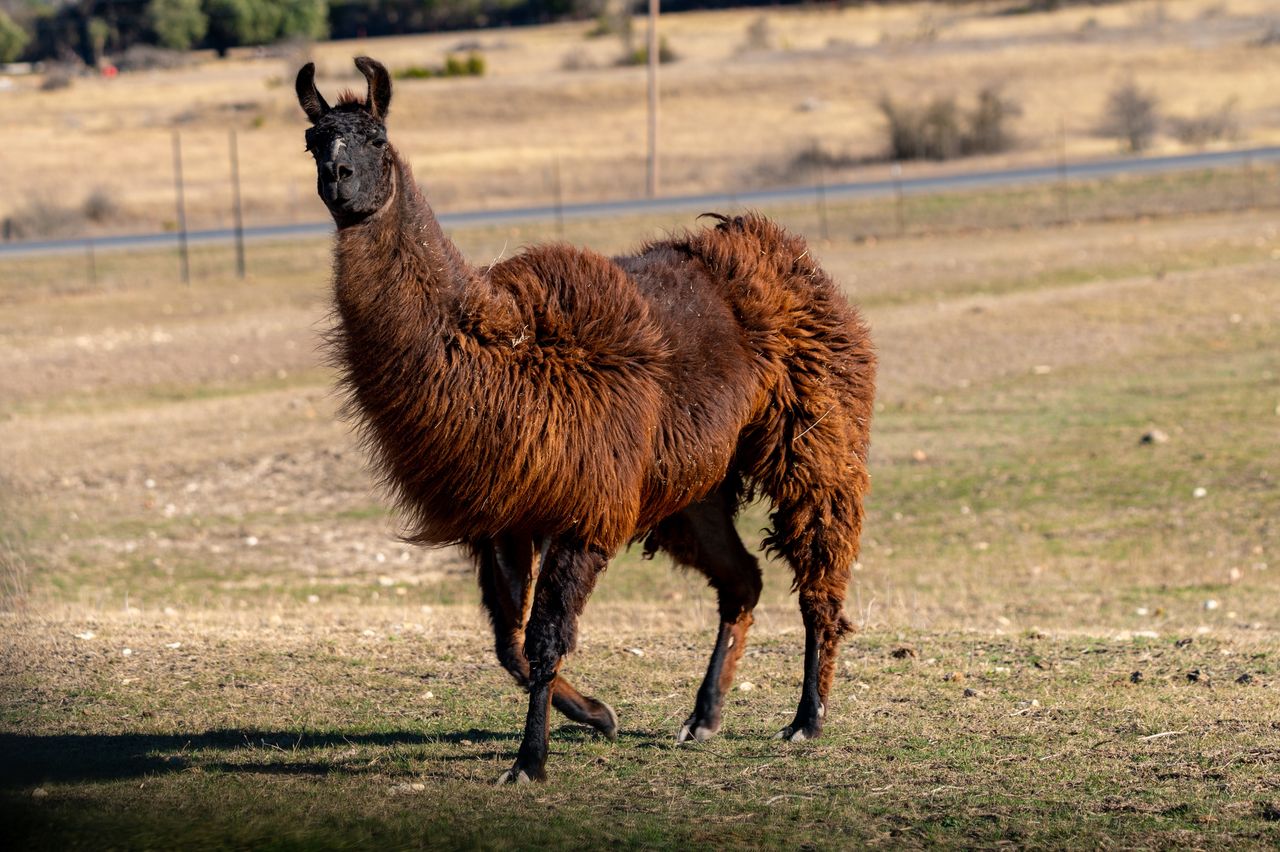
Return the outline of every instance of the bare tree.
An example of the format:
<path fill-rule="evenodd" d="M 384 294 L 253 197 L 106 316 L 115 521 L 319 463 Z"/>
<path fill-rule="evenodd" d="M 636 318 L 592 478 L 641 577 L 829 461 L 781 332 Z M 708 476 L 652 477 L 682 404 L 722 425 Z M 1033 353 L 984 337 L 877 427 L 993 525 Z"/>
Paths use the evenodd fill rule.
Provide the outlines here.
<path fill-rule="evenodd" d="M 1148 148 L 1156 135 L 1159 125 L 1159 99 L 1153 92 L 1141 89 L 1132 79 L 1117 85 L 1109 94 L 1102 120 L 1098 126 L 1099 133 L 1117 138 L 1126 150 L 1137 153 Z"/>

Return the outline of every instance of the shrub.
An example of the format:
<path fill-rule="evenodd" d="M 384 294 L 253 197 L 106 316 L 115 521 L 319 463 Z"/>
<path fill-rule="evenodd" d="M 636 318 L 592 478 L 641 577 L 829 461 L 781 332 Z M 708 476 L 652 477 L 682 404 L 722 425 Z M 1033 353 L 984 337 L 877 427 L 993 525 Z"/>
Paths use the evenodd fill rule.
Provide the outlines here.
<path fill-rule="evenodd" d="M 989 87 L 979 93 L 975 106 L 967 113 L 961 110 L 953 96 L 937 96 L 922 107 L 903 106 L 886 95 L 880 99 L 879 108 L 887 121 L 889 158 L 897 160 L 925 159 L 944 160 L 964 156 L 1001 152 L 1012 146 L 1013 138 L 1007 126 L 1008 120 L 1021 113 L 1016 103 L 1003 97 L 997 89 Z"/>
<path fill-rule="evenodd" d="M 398 69 L 393 72 L 394 79 L 428 79 L 438 75 L 434 69 L 423 66 L 409 66 L 407 67 Z"/>
<path fill-rule="evenodd" d="M 23 239 L 73 236 L 83 230 L 84 216 L 80 210 L 53 202 L 46 198 L 36 198 L 31 200 L 21 208 L 13 212 L 11 230 L 13 236 Z"/>
<path fill-rule="evenodd" d="M 762 51 L 771 49 L 774 42 L 774 32 L 767 15 L 760 15 L 746 27 L 743 49 L 747 50 Z"/>
<path fill-rule="evenodd" d="M 471 76 L 483 76 L 486 69 L 486 64 L 483 56 L 477 52 L 473 52 L 464 58 L 451 54 L 447 55 L 444 65 L 440 67 L 418 66 L 410 66 L 395 70 L 392 75 L 397 79 L 428 79 L 440 77 Z"/>
<path fill-rule="evenodd" d="M 268 44 L 283 39 L 299 39 L 308 40 L 326 37 L 328 33 L 328 0 L 204 0 L 204 8 L 209 20 L 209 43 L 223 53 L 231 46 Z"/>
<path fill-rule="evenodd" d="M 161 48 L 140 44 L 136 44 L 129 47 L 122 53 L 114 57 L 114 63 L 121 72 L 182 68 L 192 64 L 194 60 L 190 54 L 186 52 Z"/>
<path fill-rule="evenodd" d="M 829 148 L 816 141 L 793 157 L 788 167 L 787 176 L 793 178 L 801 178 L 812 174 L 818 170 L 838 170 L 863 164 L 863 160 L 847 152 Z"/>
<path fill-rule="evenodd" d="M 1147 149 L 1155 137 L 1159 124 L 1158 98 L 1151 92 L 1140 89 L 1134 81 L 1127 81 L 1116 86 L 1109 95 L 1098 130 L 1101 134 L 1116 137 L 1127 151 L 1137 153 Z"/>
<path fill-rule="evenodd" d="M 1280 21 L 1271 21 L 1265 31 L 1252 43 L 1258 47 L 1270 47 L 1280 45 Z"/>
<path fill-rule="evenodd" d="M 590 58 L 578 50 L 572 49 L 562 57 L 560 65 L 561 69 L 567 71 L 577 71 L 594 69 L 598 66 Z"/>
<path fill-rule="evenodd" d="M 273 40 L 279 27 L 280 18 L 274 5 L 253 0 L 205 0 L 204 9 L 208 18 L 209 42 L 223 54 L 230 47 L 239 45 L 260 44 Z"/>
<path fill-rule="evenodd" d="M 623 40 L 624 44 L 629 44 L 632 38 L 633 18 L 631 5 L 625 0 L 606 0 L 602 3 L 594 25 L 586 34 L 586 38 L 598 38 L 610 35 L 617 35 Z"/>
<path fill-rule="evenodd" d="M 278 0 L 281 11 L 280 27 L 276 38 L 309 41 L 323 39 L 329 35 L 329 15 L 328 0 Z"/>
<path fill-rule="evenodd" d="M 446 56 L 442 76 L 466 76 L 468 72 L 466 64 L 464 60 L 451 54 Z"/>
<path fill-rule="evenodd" d="M 53 91 L 70 88 L 77 73 L 77 69 L 69 64 L 58 64 L 48 66 L 40 86 L 40 91 Z"/>
<path fill-rule="evenodd" d="M 1232 140 L 1239 136 L 1239 125 L 1236 115 L 1236 98 L 1230 98 L 1217 109 L 1200 115 L 1185 117 L 1171 117 L 1167 123 L 1171 134 L 1184 145 L 1201 146 L 1213 141 Z"/>
<path fill-rule="evenodd" d="M 627 66 L 645 65 L 648 61 L 648 53 L 647 44 L 626 52 L 618 61 L 618 65 Z M 679 57 L 664 35 L 659 37 L 658 60 L 661 65 L 676 61 Z"/>
<path fill-rule="evenodd" d="M 208 27 L 208 18 L 202 10 L 200 0 L 150 0 L 146 10 L 149 24 L 161 46 L 177 50 L 187 50 L 204 37 Z"/>
<path fill-rule="evenodd" d="M 4 11 L 0 9 L 0 63 L 8 63 L 16 60 L 22 53 L 30 39 L 29 34 Z"/>
<path fill-rule="evenodd" d="M 81 212 L 85 219 L 97 224 L 105 223 L 114 217 L 118 211 L 118 206 L 113 195 L 104 187 L 94 187 L 86 197 L 81 207 Z"/>
<path fill-rule="evenodd" d="M 1008 128 L 1008 120 L 1021 114 L 1021 110 L 1017 104 L 1001 95 L 1000 91 L 993 87 L 988 87 L 979 92 L 976 106 L 969 115 L 968 135 L 964 139 L 967 154 L 997 153 L 1011 148 L 1014 140 Z"/>

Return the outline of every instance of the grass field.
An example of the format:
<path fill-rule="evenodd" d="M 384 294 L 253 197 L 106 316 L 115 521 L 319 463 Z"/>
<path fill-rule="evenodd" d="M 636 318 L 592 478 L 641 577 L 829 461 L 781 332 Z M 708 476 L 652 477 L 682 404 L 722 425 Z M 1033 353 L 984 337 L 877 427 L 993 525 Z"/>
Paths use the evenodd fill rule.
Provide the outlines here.
<path fill-rule="evenodd" d="M 1280 436 L 1280 228 L 1270 211 L 1052 224 L 1049 213 L 1018 228 L 957 229 L 1025 196 L 1009 192 L 917 199 L 915 226 L 903 238 L 818 240 L 813 248 L 870 318 L 882 363 L 872 462 L 875 491 L 847 609 L 860 628 L 843 653 L 824 739 L 794 746 L 768 739 L 795 710 L 803 636 L 784 566 L 773 565 L 721 735 L 703 745 L 674 746 L 711 648 L 715 603 L 699 579 L 627 552 L 611 565 L 586 612 L 571 677 L 618 709 L 622 734 L 613 744 L 555 719 L 547 786 L 493 789 L 516 749 L 525 702 L 494 662 L 472 577 L 455 553 L 405 547 L 336 408 L 316 342 L 326 321 L 324 242 L 254 247 L 247 282 L 232 278 L 224 249 L 201 250 L 192 288 L 174 286 L 171 254 L 104 256 L 97 285 L 83 283 L 75 257 L 7 263 L 0 300 L 0 581 L 0 830 L 19 848 L 719 848 L 978 847 L 1273 848 L 1280 840 L 1280 487 L 1275 447 Z M 677 222 L 641 219 L 569 223 L 569 238 L 614 252 Z M 531 227 L 458 233 L 467 254 L 484 260 L 548 235 Z M 832 208 L 833 234 L 892 217 L 891 207 Z M 1158 185 L 1168 199 L 1208 193 L 1229 178 Z M 757 544 L 767 508 L 751 507 L 739 526 Z M 1134 184 L 1080 188 L 1082 198 L 1134 194 Z M 773 211 L 812 234 L 813 211 Z"/>
<path fill-rule="evenodd" d="M 392 137 L 443 210 L 496 208 L 552 201 L 558 168 L 565 202 L 634 197 L 645 191 L 645 70 L 612 65 L 622 49 L 617 37 L 587 38 L 592 22 L 568 25 L 330 43 L 271 57 L 247 51 L 229 60 L 103 79 L 77 79 L 69 89 L 41 92 L 38 78 L 13 78 L 13 88 L 0 92 L 9 128 L 1 158 L 12 178 L 0 185 L 0 216 L 74 232 L 85 225 L 74 214 L 92 194 L 107 202 L 97 231 L 175 228 L 170 133 L 182 132 L 188 215 L 193 227 L 227 226 L 231 221 L 227 129 L 238 129 L 246 214 L 251 223 L 323 219 L 324 212 L 313 196 L 314 168 L 302 149 L 303 118 L 291 82 L 305 59 L 316 60 L 324 92 L 363 86 L 350 58 L 368 52 L 394 68 L 442 63 L 446 54 L 478 45 L 489 67 L 485 78 L 397 81 L 391 119 Z M 824 181 L 888 177 L 885 163 L 865 165 L 885 152 L 884 122 L 876 105 L 883 94 L 908 105 L 951 94 L 967 107 L 984 86 L 998 84 L 1022 111 L 1011 126 L 1018 140 L 1014 150 L 973 163 L 981 167 L 1116 155 L 1118 143 L 1097 131 L 1109 91 L 1129 78 L 1158 96 L 1164 117 L 1204 117 L 1234 100 L 1239 134 L 1224 144 L 1268 144 L 1280 139 L 1274 84 L 1280 48 L 1260 46 L 1277 19 L 1270 0 L 1133 0 L 1040 13 L 1008 14 L 1010 1 L 985 4 L 931 3 L 732 11 L 664 16 L 662 30 L 682 59 L 662 69 L 661 173 L 664 194 L 682 194 L 812 182 L 819 177 L 796 158 L 818 146 L 828 157 Z M 769 37 L 750 49 L 748 31 L 763 13 Z M 1155 151 L 1186 151 L 1166 130 L 1155 141 Z M 937 164 L 912 165 L 909 174 L 928 174 Z"/>

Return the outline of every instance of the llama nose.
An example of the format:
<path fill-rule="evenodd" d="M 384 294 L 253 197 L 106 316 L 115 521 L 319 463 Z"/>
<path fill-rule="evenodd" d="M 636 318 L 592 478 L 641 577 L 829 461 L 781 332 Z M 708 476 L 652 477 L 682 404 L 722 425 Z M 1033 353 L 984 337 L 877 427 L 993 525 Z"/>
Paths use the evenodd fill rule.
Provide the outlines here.
<path fill-rule="evenodd" d="M 322 168 L 324 176 L 330 181 L 339 183 L 353 176 L 353 170 L 349 164 L 345 163 L 337 163 L 332 160 L 323 164 Z"/>

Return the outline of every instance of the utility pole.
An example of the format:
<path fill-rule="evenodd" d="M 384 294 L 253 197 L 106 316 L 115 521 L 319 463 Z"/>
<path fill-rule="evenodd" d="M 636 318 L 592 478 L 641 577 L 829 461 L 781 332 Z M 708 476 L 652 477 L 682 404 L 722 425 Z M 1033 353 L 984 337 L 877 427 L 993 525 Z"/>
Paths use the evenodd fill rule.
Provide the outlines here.
<path fill-rule="evenodd" d="M 646 188 L 648 198 L 656 197 L 658 186 L 657 136 L 658 130 L 658 81 L 659 43 L 657 27 L 660 0 L 648 0 L 648 11 L 647 65 L 648 69 L 648 163 Z"/>

